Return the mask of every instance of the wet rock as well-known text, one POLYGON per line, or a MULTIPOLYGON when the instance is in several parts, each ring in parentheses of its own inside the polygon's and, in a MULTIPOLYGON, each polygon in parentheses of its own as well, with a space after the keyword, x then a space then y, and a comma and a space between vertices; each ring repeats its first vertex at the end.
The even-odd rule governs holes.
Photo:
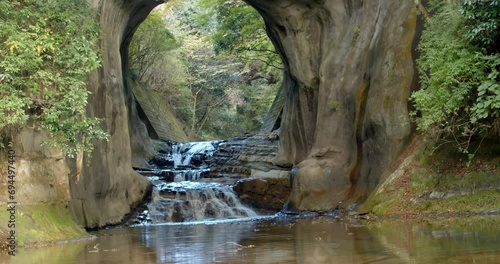
POLYGON ((233 187, 243 203, 247 204, 254 208, 263 210, 276 212, 280 210, 287 200, 290 192, 290 184, 288 178, 275 178, 261 179, 250 178, 239 180, 233 187))
MULTIPOLYGON (((207 219, 234 218, 247 217, 256 216, 255 212, 241 204, 236 195, 230 186, 216 183, 188 182, 181 182, 177 183, 165 183, 155 186, 152 201, 147 205, 152 223, 177 222, 181 222, 207 219)), ((139 222, 138 217, 134 217, 134 222, 139 222)))
POLYGON ((198 154, 193 154, 191 157, 190 164, 193 166, 199 167, 205 165, 206 165, 207 159, 208 161, 210 157, 207 155, 203 153, 196 153, 198 154))
POLYGON ((266 177, 266 174, 271 175, 287 175, 289 170, 274 165, 274 159, 278 152, 278 138, 270 136, 269 134, 248 134, 243 136, 235 137, 227 141, 220 144, 218 150, 214 152, 210 165, 211 170, 210 177, 216 177, 220 175, 231 178, 243 178, 254 177, 255 174, 260 174, 254 178, 266 177))
POLYGON ((433 191, 429 194, 429 198, 432 199, 446 199, 458 196, 462 196, 470 194, 468 191, 451 191, 443 192, 437 191, 433 191))
POLYGON ((173 167, 174 165, 174 161, 170 155, 168 154, 162 154, 160 153, 156 155, 150 161, 149 163, 157 167, 173 167))

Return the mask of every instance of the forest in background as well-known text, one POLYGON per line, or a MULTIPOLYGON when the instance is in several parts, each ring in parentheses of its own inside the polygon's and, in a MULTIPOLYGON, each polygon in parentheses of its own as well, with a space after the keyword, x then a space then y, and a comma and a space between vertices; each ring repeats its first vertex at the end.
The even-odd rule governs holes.
MULTIPOLYGON (((140 80, 163 94, 167 98, 191 140, 225 138, 239 134, 258 131, 264 116, 281 84, 282 68, 281 62, 265 32, 264 23, 256 11, 241 1, 207 0, 197 0, 188 2, 174 1, 162 6, 153 12, 138 30, 131 47, 131 65, 140 80)), ((417 61, 420 77, 421 89, 413 93, 410 100, 416 109, 411 114, 418 130, 437 141, 437 145, 451 145, 471 159, 479 149, 480 144, 471 144, 486 137, 498 135, 500 130, 499 37, 500 6, 498 1, 450 1, 432 0, 423 12, 426 23, 419 49, 421 56, 417 61)))
POLYGON ((258 13, 252 8, 241 1, 205 0, 195 1, 172 1, 155 9, 137 30, 131 43, 129 56, 130 60, 131 77, 137 79, 149 88, 159 92, 169 103, 178 119, 182 122, 184 130, 190 140, 222 139, 246 133, 254 133, 260 130, 265 115, 274 100, 282 80, 282 68, 281 61, 272 44, 266 35, 264 23, 258 13))
MULTIPOLYGON (((282 66, 278 55, 267 37, 262 19, 255 10, 241 1, 209 0, 184 1, 174 0, 167 3, 151 14, 138 29, 130 48, 130 75, 162 93, 171 105, 191 140, 225 138, 242 133, 258 131, 264 116, 282 82, 282 66)), ((46 144, 57 147, 69 155, 83 151, 91 152, 96 139, 106 139, 110 137, 98 124, 103 120, 87 118, 85 110, 89 93, 85 80, 89 73, 100 66, 100 49, 97 44, 101 26, 95 22, 95 15, 84 0, 72 1, 14 1, 0 0, 0 146, 2 150, 21 129, 28 126, 46 130, 51 138, 46 144)), ((451 145, 471 159, 480 148, 482 139, 488 137, 500 137, 500 13, 500 1, 458 0, 451 1, 430 0, 428 8, 422 8, 425 26, 419 48, 421 56, 417 61, 421 87, 411 95, 410 102, 415 107, 412 116, 419 132, 438 139, 438 145, 451 145)))

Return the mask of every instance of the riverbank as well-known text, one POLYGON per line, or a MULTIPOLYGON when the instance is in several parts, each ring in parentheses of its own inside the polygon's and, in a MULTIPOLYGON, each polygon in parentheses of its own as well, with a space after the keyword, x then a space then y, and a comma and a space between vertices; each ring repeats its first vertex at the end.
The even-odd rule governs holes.
POLYGON ((417 137, 395 165, 391 173, 382 178, 382 182, 370 196, 361 208, 361 212, 366 213, 370 212, 379 215, 405 215, 425 218, 430 215, 443 214, 459 215, 476 214, 498 214, 500 210, 500 144, 493 139, 482 143, 482 149, 470 163, 467 158, 450 148, 442 148, 438 150, 433 150, 425 143, 421 137, 417 137))
MULTIPOLYGON (((5 238, 10 237, 10 232, 14 229, 14 240, 17 247, 38 247, 60 243, 64 243, 81 240, 91 239, 94 237, 86 232, 84 228, 76 224, 71 217, 66 207, 61 205, 16 205, 15 226, 14 228, 9 227, 9 214, 0 214, 0 237, 5 238)), ((9 240, 4 240, 1 244, 0 250, 4 251, 8 249, 9 240)))
MULTIPOLYGON (((454 218, 467 217, 473 215, 500 215, 500 146, 494 142, 484 142, 486 149, 468 165, 467 160, 448 149, 432 152, 426 146, 418 136, 401 157, 392 167, 392 172, 384 176, 379 186, 361 207, 346 218, 413 219, 454 218)), ((28 206, 18 205, 16 209, 16 242, 18 247, 35 247, 57 243, 61 241, 70 241, 93 238, 84 228, 75 223, 64 205, 44 205, 28 206)), ((0 235, 7 238, 11 229, 7 227, 9 214, 0 214, 0 235)), ((1 246, 3 250, 7 247, 7 241, 2 241, 1 246)))

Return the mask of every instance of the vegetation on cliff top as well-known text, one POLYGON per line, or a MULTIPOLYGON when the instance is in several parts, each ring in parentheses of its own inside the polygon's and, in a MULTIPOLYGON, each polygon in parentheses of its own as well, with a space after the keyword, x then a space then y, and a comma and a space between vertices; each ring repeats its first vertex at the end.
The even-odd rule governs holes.
POLYGON ((408 157, 399 165, 371 195, 361 210, 382 214, 393 214, 414 215, 444 213, 442 214, 490 212, 499 213, 500 203, 499 181, 500 173, 500 146, 497 142, 500 138, 500 56, 499 49, 500 1, 455 1, 433 0, 429 2, 429 12, 418 48, 421 54, 417 62, 419 73, 421 89, 413 93, 410 99, 414 104, 416 110, 412 113, 418 128, 430 142, 423 144, 417 140, 407 151, 408 157), (438 146, 423 150, 428 145, 438 146))
POLYGON ((12 1, 0 0, 0 143, 3 147, 21 127, 34 126, 48 130, 52 139, 46 143, 50 146, 56 146, 70 156, 79 151, 91 151, 93 147, 92 140, 97 139, 104 139, 108 136, 99 127, 100 120, 87 117, 85 113, 89 92, 85 81, 88 73, 100 66, 99 50, 97 44, 100 28, 85 0, 69 1, 28 0, 20 1, 12 1))

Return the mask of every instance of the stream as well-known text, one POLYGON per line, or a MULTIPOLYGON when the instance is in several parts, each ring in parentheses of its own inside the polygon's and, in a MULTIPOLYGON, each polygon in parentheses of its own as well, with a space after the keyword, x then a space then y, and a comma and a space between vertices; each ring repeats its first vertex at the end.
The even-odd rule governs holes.
POLYGON ((95 239, 86 241, 60 244, 39 248, 21 249, 16 257, 0 256, 0 263, 49 263, 53 264, 80 263, 118 263, 122 264, 143 263, 279 263, 455 263, 500 263, 500 217, 480 217, 456 219, 447 219, 417 222, 413 221, 340 221, 333 216, 310 218, 302 218, 274 216, 242 220, 219 220, 184 223, 175 223, 110 229, 94 232, 95 239))
POLYGON ((249 217, 256 217, 257 213, 242 204, 233 189, 231 184, 225 183, 224 179, 207 177, 210 170, 208 162, 218 148, 220 141, 208 141, 204 142, 174 143, 171 152, 164 156, 160 163, 167 164, 149 172, 141 171, 151 182, 153 186, 151 201, 146 206, 148 208, 129 221, 129 225, 141 225, 158 224, 174 222, 184 222, 219 219, 243 219, 249 217))
POLYGON ((0 254, 0 264, 58 263, 117 263, 122 264, 137 263, 316 263, 500 263, 500 216, 481 216, 452 219, 443 218, 423 221, 407 220, 360 220, 352 218, 342 219, 336 214, 324 215, 260 215, 241 203, 232 189, 233 179, 224 179, 210 173, 210 165, 207 161, 217 149, 220 142, 193 142, 173 145, 171 153, 165 153, 157 163, 163 164, 152 170, 139 171, 153 183, 152 199, 122 227, 92 232, 94 239, 72 242, 63 242, 40 248, 20 248, 15 257, 0 254))

